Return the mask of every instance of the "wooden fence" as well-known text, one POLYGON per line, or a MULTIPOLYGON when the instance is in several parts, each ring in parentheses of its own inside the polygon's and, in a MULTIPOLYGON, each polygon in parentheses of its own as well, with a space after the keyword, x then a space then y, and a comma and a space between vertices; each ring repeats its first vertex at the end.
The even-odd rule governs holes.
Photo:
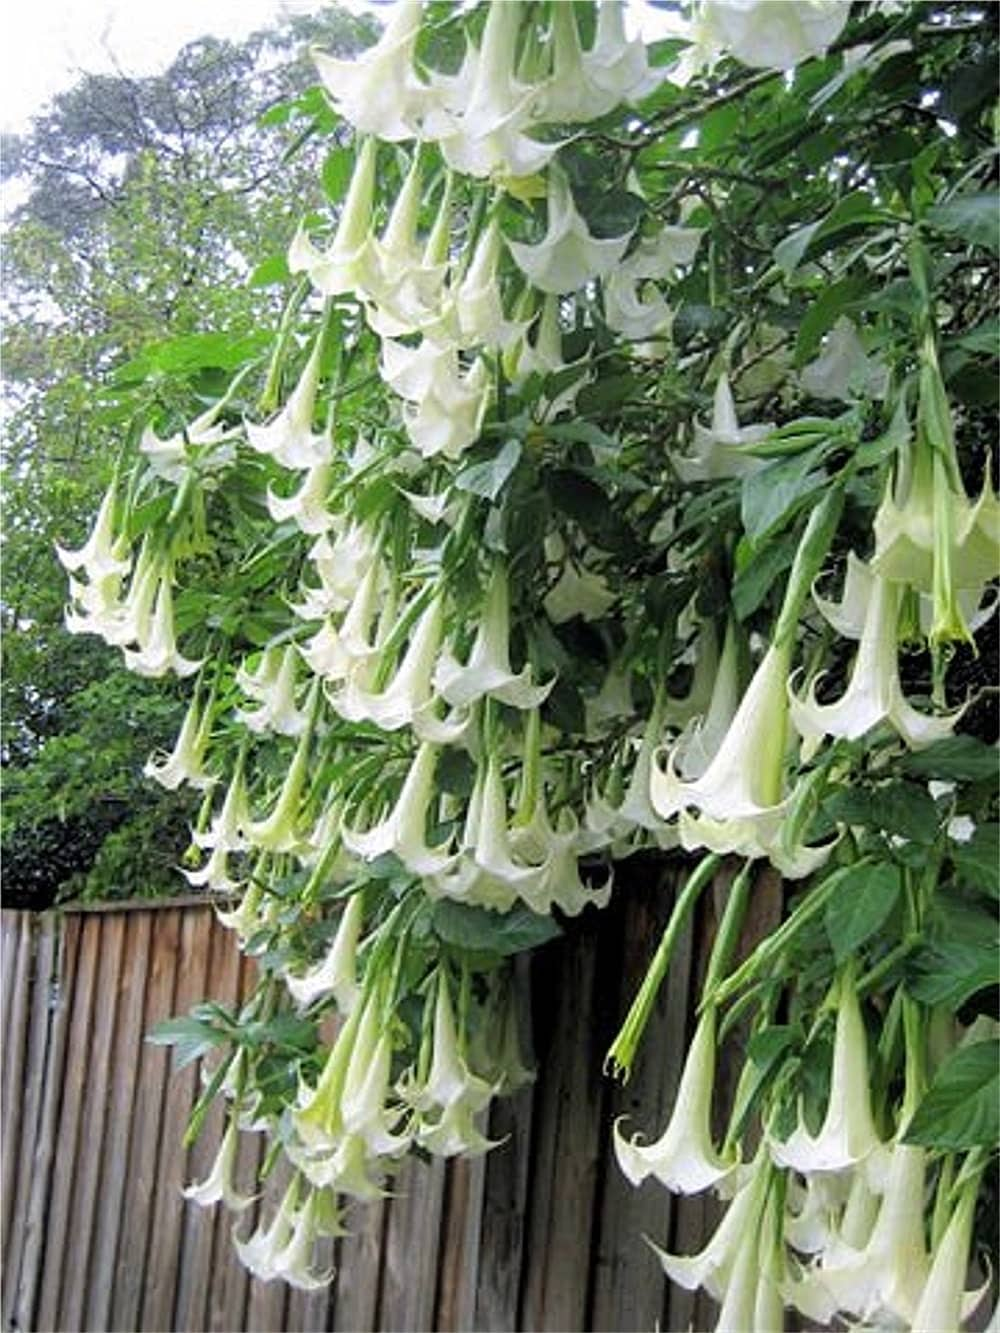
MULTIPOLYGON (((207 997, 232 1003, 247 986, 252 968, 205 904, 45 914, 2 913, 3 1054, 2 1089, 3 1329, 74 1333, 90 1330, 208 1331, 374 1330, 634 1331, 712 1327, 712 1305, 668 1285, 642 1235, 678 1250, 698 1248, 713 1221, 705 1198, 675 1200, 652 1181, 635 1191, 617 1169, 611 1144, 612 1121, 622 1113, 651 1134, 669 1111, 691 1025, 692 1006, 724 883, 703 904, 680 946, 631 1081, 624 1089, 601 1077, 602 1058, 643 972, 670 908, 674 881, 669 869, 635 863, 627 891, 604 913, 588 912, 562 938, 537 951, 523 969, 532 993, 537 1080, 494 1108, 489 1132, 504 1144, 479 1160, 408 1164, 396 1181, 392 1198, 353 1210, 350 1236, 329 1244, 338 1275, 328 1289, 310 1295, 249 1279, 231 1251, 232 1215, 184 1202, 182 1185, 206 1175, 222 1130, 215 1111, 199 1141, 185 1153, 180 1139, 199 1086, 196 1067, 171 1075, 169 1052, 142 1039, 152 1025, 207 997)), ((756 887, 754 936, 773 919, 776 885, 767 879, 756 887)), ((240 1169, 248 1178, 261 1152, 261 1135, 241 1135, 240 1169)))

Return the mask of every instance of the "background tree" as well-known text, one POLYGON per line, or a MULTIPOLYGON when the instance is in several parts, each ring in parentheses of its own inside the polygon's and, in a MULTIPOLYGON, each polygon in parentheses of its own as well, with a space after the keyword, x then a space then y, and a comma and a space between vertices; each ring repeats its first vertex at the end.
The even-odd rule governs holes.
POLYGON ((6 232, 4 364, 6 381, 5 558, 0 616, 3 628, 2 743, 5 795, 3 834, 8 900, 46 901, 57 891, 102 895, 177 891, 190 802, 156 790, 141 774, 151 748, 169 743, 178 723, 180 702, 120 669, 114 657, 89 636, 71 638, 64 630, 65 574, 54 558, 54 544, 75 545, 118 459, 129 454, 148 420, 169 426, 172 413, 216 392, 229 369, 270 337, 279 307, 274 284, 285 276, 283 254, 301 212, 322 200, 315 115, 323 110, 308 52, 310 42, 346 55, 364 43, 370 24, 332 6, 319 16, 292 19, 235 43, 210 36, 187 45, 159 76, 85 75, 22 134, 3 141, 3 175, 27 191, 6 232))

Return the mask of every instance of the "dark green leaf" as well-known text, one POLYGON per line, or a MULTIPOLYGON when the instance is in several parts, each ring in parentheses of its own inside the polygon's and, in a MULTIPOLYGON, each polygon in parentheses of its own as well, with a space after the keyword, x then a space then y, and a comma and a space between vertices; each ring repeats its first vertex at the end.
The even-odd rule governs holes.
MULTIPOLYGON (((797 535, 793 530, 755 549, 748 542, 745 549, 751 553, 745 563, 737 562, 737 571, 733 586, 732 599, 735 612, 741 620, 745 620, 763 603, 773 585, 792 564, 797 546, 797 535)), ((745 542, 741 541, 739 550, 744 548, 745 542)))
POLYGON ((905 1137, 906 1142, 949 1151, 961 1151, 977 1146, 993 1148, 1000 1134, 1000 1040, 988 1039, 960 1047, 952 1053, 940 1068, 911 1122, 905 1137))
POLYGON ((907 989, 915 998, 932 1005, 944 1005, 954 1011, 978 991, 996 984, 1000 959, 1000 944, 996 918, 989 913, 951 898, 939 896, 934 906, 927 941, 908 960, 905 968, 907 989))
POLYGON ((290 278, 290 272, 285 253, 269 256, 255 267, 248 280, 248 286, 256 288, 282 284, 290 278))
POLYGON ((978 824, 970 841, 953 845, 951 855, 959 884, 976 889, 996 899, 1000 897, 1000 823, 978 824))
POLYGON ((524 906, 518 906, 505 913, 497 912, 452 901, 438 901, 433 910, 433 925, 438 936, 446 943, 470 952, 508 956, 536 947, 559 935, 559 928, 551 917, 537 915, 524 906))
POLYGON ((910 774, 928 779, 977 781, 998 776, 998 756, 995 748, 971 736, 961 735, 947 738, 919 751, 907 755, 902 762, 903 769, 910 774))
POLYGON ((938 229, 951 234, 957 234, 965 240, 991 249, 995 252, 1000 251, 1000 197, 994 192, 980 192, 957 196, 946 203, 928 209, 925 219, 938 229))
POLYGON ((467 466, 455 478, 454 484, 457 489, 495 501, 517 466, 522 450, 521 441, 509 438, 494 458, 467 466))
POLYGON ((824 473, 816 470, 828 445, 825 441, 807 452, 776 460, 746 477, 743 482, 741 497, 741 517, 747 537, 755 544, 782 526, 804 498, 825 484, 827 479, 824 473))
POLYGON ((152 1044, 173 1046, 174 1050, 174 1069, 180 1069, 219 1045, 226 1043, 229 1039, 227 1034, 192 1016, 184 1016, 163 1021, 155 1026, 146 1036, 146 1040, 152 1044))
POLYGON ((899 868, 890 863, 859 866, 845 877, 827 903, 824 914, 826 930, 838 962, 843 961, 869 939, 883 924, 895 905, 901 891, 902 883, 899 868))
POLYGON ((350 148, 340 147, 331 151, 324 161, 321 171, 321 178, 324 192, 331 203, 340 203, 345 194, 354 168, 354 154, 350 148))

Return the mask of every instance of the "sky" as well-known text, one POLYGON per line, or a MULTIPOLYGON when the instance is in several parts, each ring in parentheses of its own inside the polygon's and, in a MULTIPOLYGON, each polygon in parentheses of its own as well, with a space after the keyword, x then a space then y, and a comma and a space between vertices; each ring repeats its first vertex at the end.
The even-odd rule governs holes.
MULTIPOLYGON (((239 38, 286 13, 308 13, 323 7, 323 0, 9 0, 4 13, 2 46, 0 50, 0 129, 19 133, 56 93, 71 86, 81 72, 112 72, 117 65, 133 76, 153 73, 166 68, 184 43, 207 34, 239 38)), ((630 0, 648 40, 654 40, 657 14, 647 0, 630 0)), ((357 12, 385 12, 386 1, 341 0, 345 7, 357 12)))

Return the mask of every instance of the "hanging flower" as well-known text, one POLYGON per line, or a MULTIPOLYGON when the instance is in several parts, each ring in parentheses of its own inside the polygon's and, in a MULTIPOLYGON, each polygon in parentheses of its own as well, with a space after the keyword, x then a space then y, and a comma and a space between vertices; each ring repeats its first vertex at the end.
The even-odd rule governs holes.
POLYGON ((242 1195, 235 1189, 233 1181, 238 1143, 238 1128, 236 1119, 230 1119, 219 1150, 209 1174, 202 1183, 187 1187, 182 1191, 183 1197, 204 1206, 210 1206, 221 1201, 231 1210, 242 1211, 253 1202, 252 1196, 242 1195))
POLYGON ((979 1304, 991 1285, 988 1277, 979 1291, 965 1292, 965 1285, 974 1216, 980 1177, 978 1171, 965 1183, 943 1234, 935 1249, 931 1265, 912 1319, 912 1333, 937 1333, 944 1329, 957 1329, 979 1304))
POLYGON ((392 810, 382 821, 363 832, 344 826, 342 835, 346 846, 358 856, 369 861, 390 852, 396 855, 413 874, 423 877, 444 873, 455 863, 456 855, 448 850, 449 840, 433 848, 428 846, 426 839, 427 815, 435 797, 434 774, 437 761, 437 748, 424 741, 418 750, 392 810))
POLYGON ((838 994, 836 1027, 829 1093, 825 1118, 818 1134, 812 1135, 801 1118, 794 1132, 784 1141, 771 1140, 771 1153, 776 1164, 804 1173, 844 1171, 863 1164, 870 1181, 878 1184, 885 1175, 886 1151, 875 1129, 871 1109, 866 1036, 857 994, 850 975, 845 971, 836 984, 838 994))
POLYGON ((196 789, 205 790, 217 781, 217 777, 204 768, 205 753, 210 735, 212 717, 210 707, 200 713, 197 693, 191 700, 172 752, 160 758, 155 754, 148 759, 143 768, 143 775, 156 781, 168 790, 175 790, 185 782, 196 789))
POLYGON ((331 993, 341 1013, 346 1016, 354 1009, 359 993, 356 974, 356 955, 358 938, 363 920, 363 894, 357 891, 348 899, 329 950, 322 960, 299 977, 286 972, 285 983, 293 998, 300 1007, 304 1007, 331 993))
POLYGON ((697 1193, 716 1185, 730 1174, 736 1164, 732 1159, 726 1160, 716 1150, 712 1142, 710 1119, 715 1069, 716 1029, 716 1007, 710 1004, 702 1014, 686 1058, 670 1120, 662 1136, 654 1144, 642 1145, 636 1136, 630 1141, 625 1139, 620 1128, 623 1117, 614 1126, 614 1144, 619 1166, 632 1184, 638 1186, 650 1173, 670 1190, 686 1194, 697 1193))
POLYGON ((800 375, 801 386, 815 398, 850 402, 860 397, 878 400, 884 397, 888 380, 888 370, 883 364, 867 356, 854 324, 847 316, 840 316, 826 338, 819 356, 803 368, 800 375))
POLYGON ((193 660, 185 658, 177 649, 174 630, 170 568, 163 566, 160 570, 154 606, 148 626, 139 626, 146 633, 136 636, 139 644, 137 649, 124 648, 125 665, 131 670, 146 677, 160 677, 171 671, 181 677, 189 676, 199 670, 204 659, 193 660))
POLYGON ((55 544, 57 558, 66 570, 72 572, 83 571, 92 585, 108 576, 123 576, 129 572, 131 563, 123 537, 114 533, 114 517, 116 502, 116 484, 113 480, 102 499, 93 528, 85 544, 74 552, 55 544))
POLYGON ((291 273, 306 272, 317 291, 328 297, 351 293, 361 296, 369 290, 376 276, 376 256, 371 231, 376 172, 377 140, 367 137, 360 149, 332 242, 326 251, 317 251, 301 225, 292 242, 287 256, 291 273))
POLYGON ((694 424, 694 451, 690 457, 674 457, 673 463, 679 477, 684 483, 744 476, 761 469, 765 461, 745 452, 743 447, 764 439, 774 429, 771 423, 740 427, 728 378, 723 372, 715 387, 711 427, 704 427, 696 420, 694 424))
POLYGON ((619 264, 631 240, 632 229, 618 237, 601 239, 594 236, 576 209, 568 178, 554 163, 549 171, 547 204, 548 218, 546 234, 542 241, 533 245, 507 239, 507 245, 516 263, 535 288, 548 293, 560 294, 574 291, 593 279, 607 275, 619 264))
POLYGON ((266 427, 246 422, 247 439, 252 448, 273 458, 285 468, 308 471, 331 460, 331 445, 328 432, 313 433, 312 426, 320 375, 323 339, 321 335, 316 341, 297 385, 284 408, 266 427))

